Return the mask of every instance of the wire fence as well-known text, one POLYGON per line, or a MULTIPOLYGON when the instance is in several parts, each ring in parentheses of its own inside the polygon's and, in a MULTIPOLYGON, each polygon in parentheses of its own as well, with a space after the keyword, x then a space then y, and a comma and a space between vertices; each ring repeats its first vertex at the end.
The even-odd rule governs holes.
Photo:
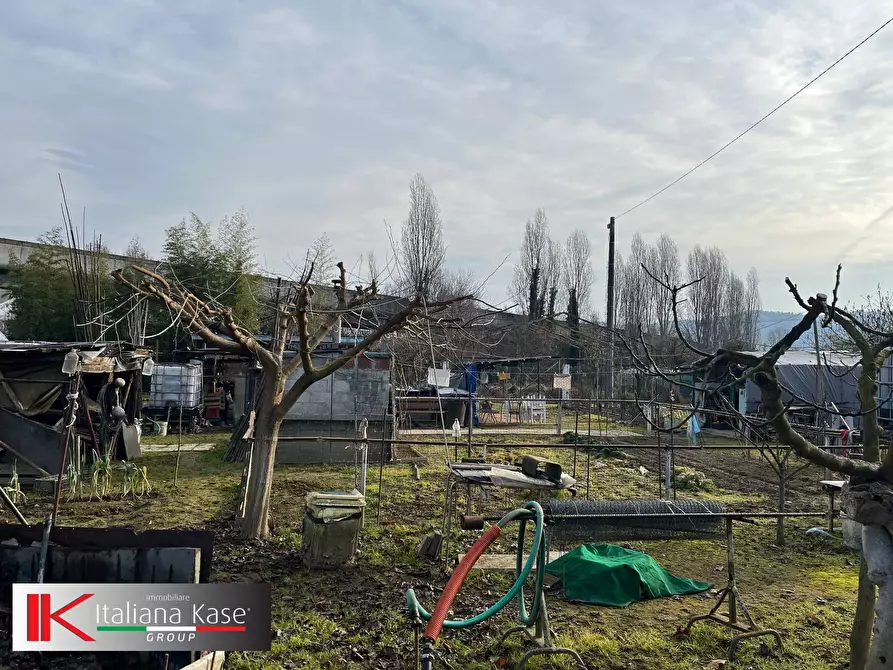
MULTIPOLYGON (((492 514, 515 508, 527 500, 570 499, 593 501, 634 500, 714 501, 723 503, 730 512, 755 513, 786 513, 828 511, 831 498, 822 482, 843 478, 799 459, 787 447, 728 444, 693 446, 678 441, 647 439, 583 443, 581 433, 540 442, 519 442, 508 436, 492 436, 484 440, 456 440, 450 437, 406 438, 384 440, 390 448, 377 449, 369 464, 367 497, 371 516, 379 523, 397 523, 426 511, 430 529, 453 534, 454 542, 459 513, 492 514), (477 462, 495 469, 516 467, 523 455, 532 455, 559 464, 563 473, 574 479, 572 489, 516 488, 470 481, 456 475, 457 464, 477 462)), ((784 544, 783 525, 780 521, 776 542, 784 544)), ((290 438, 327 440, 340 438, 290 438)))
MULTIPOLYGON (((546 401, 544 411, 546 421, 527 421, 514 430, 482 421, 468 423, 468 397, 451 409, 443 398, 415 398, 415 412, 433 414, 438 427, 398 428, 394 437, 370 438, 367 480, 367 523, 393 524, 412 519, 455 540, 459 514, 498 514, 532 499, 569 498, 592 501, 639 500, 711 501, 722 503, 728 511, 747 513, 813 513, 829 510, 831 488, 826 482, 845 479, 800 459, 788 447, 771 443, 771 433, 741 424, 741 416, 719 411, 691 414, 691 408, 672 404, 585 400, 546 401), (472 481, 458 474, 457 464, 475 462, 492 468, 498 481, 501 470, 515 470, 525 454, 559 464, 562 473, 574 480, 570 488, 509 487, 497 481, 472 481)), ((859 445, 835 432, 809 426, 799 426, 809 439, 832 450, 858 455, 859 445)), ((350 441, 350 437, 286 437, 282 440, 350 441)), ((778 521, 777 543, 784 543, 784 521, 778 521)), ((400 425, 399 416, 404 398, 398 398, 396 424, 400 425)), ((528 420, 527 408, 518 412, 528 420)), ((503 399, 508 404, 518 399, 503 399)))

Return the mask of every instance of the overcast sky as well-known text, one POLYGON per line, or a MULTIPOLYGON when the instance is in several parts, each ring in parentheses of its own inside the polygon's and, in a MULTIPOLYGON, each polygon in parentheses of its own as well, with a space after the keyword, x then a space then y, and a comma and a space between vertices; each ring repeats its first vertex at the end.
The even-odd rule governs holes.
MULTIPOLYGON (((258 231, 261 262, 273 271, 285 271, 315 237, 326 231, 348 265, 371 248, 382 258, 390 251, 383 220, 398 226, 406 215, 409 180, 423 172, 441 202, 451 265, 472 267, 483 278, 512 254, 488 285, 491 299, 503 300, 525 221, 542 205, 558 238, 582 227, 594 242, 595 296, 603 296, 607 217, 629 208, 716 150, 893 15, 893 2, 858 3, 829 0, 698 1, 380 0, 356 1, 115 0, 82 2, 3 0, 0 11, 0 236, 32 238, 59 222, 56 172, 62 172, 72 204, 117 251, 136 233, 157 254, 166 228, 192 212, 213 220, 244 206, 258 231)), ((858 298, 889 276, 893 222, 893 26, 889 27, 743 140, 684 181, 618 222, 618 246, 624 252, 635 230, 651 241, 664 230, 674 237, 684 254, 695 243, 720 245, 741 275, 754 265, 760 273, 766 309, 794 309, 782 281, 787 273, 807 292, 830 291, 837 262, 844 262, 844 298, 858 298)))

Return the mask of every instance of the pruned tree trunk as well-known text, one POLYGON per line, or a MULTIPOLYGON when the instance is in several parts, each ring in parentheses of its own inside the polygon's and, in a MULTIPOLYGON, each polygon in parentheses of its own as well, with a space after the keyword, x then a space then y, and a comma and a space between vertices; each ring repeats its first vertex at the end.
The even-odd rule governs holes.
POLYGON ((849 517, 862 524, 862 556, 866 567, 860 573, 858 608, 851 637, 851 670, 884 670, 893 667, 893 538, 889 530, 893 525, 893 490, 888 483, 872 482, 867 484, 849 486, 845 492, 845 506, 849 517), (874 617, 865 609, 873 595, 874 587, 877 587, 874 617), (860 666, 866 646, 868 646, 867 660, 860 666))
POLYGON ((867 564, 864 553, 860 556, 860 568, 857 595, 856 611, 850 638, 850 670, 864 670, 868 659, 875 615, 874 610, 876 602, 876 588, 869 578, 867 564))
POLYGON ((437 319, 440 325, 459 323, 461 319, 440 316, 452 305, 471 299, 470 295, 431 301, 417 294, 397 311, 371 324, 362 339, 314 363, 313 353, 340 323, 343 316, 378 300, 376 281, 367 287, 356 286, 354 292, 348 289, 347 272, 342 262, 337 264, 340 276, 332 284, 337 307, 320 320, 314 320, 311 302, 314 291, 309 282, 315 265, 311 263, 297 283, 291 287, 288 299, 276 303, 277 333, 269 347, 263 346, 246 328, 236 322, 231 308, 204 301, 175 281, 169 281, 155 271, 139 266, 131 267, 134 278, 126 277, 122 268, 111 273, 115 280, 131 289, 135 294, 162 302, 184 327, 224 352, 254 358, 263 369, 263 391, 259 396, 254 427, 254 446, 240 531, 244 539, 260 539, 269 535, 268 518, 270 495, 280 425, 287 412, 312 384, 330 376, 380 341, 385 336, 398 331, 417 321, 437 319), (296 332, 299 343, 297 356, 285 356, 296 332))
POLYGON ((244 539, 262 539, 269 535, 268 518, 269 504, 278 438, 281 420, 277 419, 272 411, 264 408, 257 416, 254 429, 254 446, 251 472, 247 485, 247 503, 240 531, 244 539))

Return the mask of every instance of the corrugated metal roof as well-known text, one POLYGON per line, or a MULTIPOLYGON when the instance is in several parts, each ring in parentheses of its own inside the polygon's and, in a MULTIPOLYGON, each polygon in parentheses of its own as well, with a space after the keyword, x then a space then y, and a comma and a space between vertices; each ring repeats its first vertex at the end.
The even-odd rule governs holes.
POLYGON ((48 352, 73 349, 92 351, 100 351, 106 348, 110 344, 106 343, 80 342, 37 342, 7 341, 0 344, 0 351, 29 351, 48 352))
MULTIPOLYGON (((816 354, 814 350, 788 350, 779 358, 778 365, 791 365, 816 366, 816 354)), ((860 357, 847 353, 836 351, 820 351, 819 353, 823 366, 826 360, 828 365, 834 367, 851 367, 859 363, 860 357)), ((761 356, 767 352, 742 352, 757 356, 761 356)))

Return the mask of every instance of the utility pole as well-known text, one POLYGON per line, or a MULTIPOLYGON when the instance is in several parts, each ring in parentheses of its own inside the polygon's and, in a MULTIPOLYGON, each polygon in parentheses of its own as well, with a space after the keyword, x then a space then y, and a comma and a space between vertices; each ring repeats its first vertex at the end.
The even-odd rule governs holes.
POLYGON ((279 330, 280 312, 281 307, 280 302, 281 277, 277 277, 274 311, 273 334, 272 340, 274 344, 274 348, 277 346, 279 330))
MULTIPOLYGON (((824 419, 825 400, 824 377, 819 342, 818 321, 816 318, 813 322, 814 347, 816 359, 816 381, 817 403, 821 406, 822 410, 817 412, 816 421, 816 426, 821 429, 824 437, 824 431, 823 427, 824 419)), ((825 294, 818 294, 818 297, 825 294)))
POLYGON ((609 232, 608 258, 607 279, 607 326, 610 336, 609 365, 607 383, 607 398, 613 398, 614 390, 614 328, 615 324, 614 289, 615 241, 615 217, 612 216, 607 227, 609 232))

